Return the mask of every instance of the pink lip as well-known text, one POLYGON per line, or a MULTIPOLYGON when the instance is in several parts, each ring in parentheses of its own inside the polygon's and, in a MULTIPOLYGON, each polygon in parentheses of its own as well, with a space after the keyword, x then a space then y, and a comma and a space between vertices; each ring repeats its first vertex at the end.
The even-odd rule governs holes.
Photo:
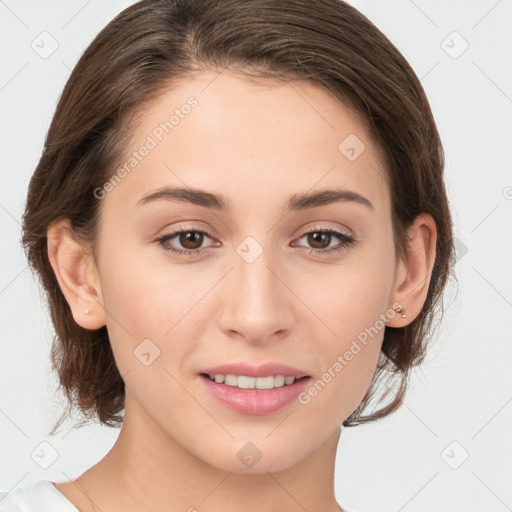
MULTIPOLYGON (((268 390, 243 389, 213 382, 207 376, 201 375, 200 378, 204 383, 209 392, 224 405, 240 413, 248 415, 263 415, 272 413, 284 407, 294 401, 300 393, 304 391, 311 379, 307 378, 297 381, 290 385, 285 385, 281 387, 268 390)), ((221 373, 217 367, 216 372, 210 373, 221 373)))
POLYGON ((198 373, 211 374, 233 374, 238 376, 242 375, 252 377, 263 377, 281 375, 288 376, 292 376, 298 379, 309 375, 309 374, 298 369, 284 364, 270 362, 268 363, 257 366, 252 366, 245 363, 229 363, 218 366, 205 369, 198 373))

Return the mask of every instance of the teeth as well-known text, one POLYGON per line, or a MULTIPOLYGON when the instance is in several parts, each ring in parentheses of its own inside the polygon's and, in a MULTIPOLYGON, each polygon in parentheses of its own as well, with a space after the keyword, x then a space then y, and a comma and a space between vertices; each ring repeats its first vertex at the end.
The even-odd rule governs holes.
POLYGON ((209 374, 209 379, 217 383, 223 383, 226 385, 233 387, 238 387, 242 389, 255 389, 266 390, 293 384, 296 380, 294 376, 275 375, 277 376, 260 377, 256 378, 242 375, 239 376, 231 374, 224 375, 222 374, 209 374))

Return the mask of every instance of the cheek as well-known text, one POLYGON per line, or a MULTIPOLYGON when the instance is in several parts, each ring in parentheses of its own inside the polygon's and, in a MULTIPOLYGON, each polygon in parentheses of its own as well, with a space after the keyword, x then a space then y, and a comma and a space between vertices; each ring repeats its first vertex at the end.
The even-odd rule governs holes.
POLYGON ((125 325, 127 330, 134 336, 154 337, 158 339, 169 336, 181 323, 181 319, 185 319, 188 313, 211 286, 206 280, 194 279, 194 272, 185 265, 166 264, 161 258, 157 263, 147 259, 139 246, 118 257, 112 252, 112 264, 107 264, 107 270, 102 278, 102 290, 105 307, 111 315, 110 323, 115 323, 117 319, 125 325))
POLYGON ((169 367, 176 366, 183 356, 182 351, 190 345, 179 342, 186 330, 192 328, 192 321, 194 317, 194 306, 203 292, 204 286, 189 280, 180 268, 157 268, 148 264, 142 256, 136 257, 140 253, 127 251, 132 256, 128 258, 120 254, 110 253, 112 257, 104 266, 102 281, 102 292, 107 318, 107 326, 114 354, 121 373, 140 368, 140 355, 149 353, 152 367, 164 366, 169 367))
POLYGON ((195 340, 200 339, 196 332, 200 327, 197 316, 201 309, 198 299, 204 292, 205 283, 199 290, 187 285, 187 278, 179 268, 163 272, 145 264, 134 257, 126 260, 118 259, 115 266, 106 278, 102 290, 109 313, 107 323, 109 337, 116 364, 127 388, 150 415, 162 414, 162 421, 168 421, 171 409, 162 405, 172 396, 173 409, 188 410, 195 406, 189 395, 183 392, 179 383, 184 381, 183 375, 187 371, 186 362, 190 353, 196 349, 195 340))
POLYGON ((382 321, 378 322, 380 315, 386 313, 389 302, 393 281, 393 269, 394 261, 392 257, 387 257, 385 252, 373 253, 366 251, 360 253, 343 263, 310 277, 306 281, 302 280, 302 296, 306 297, 306 304, 316 317, 315 325, 322 330, 323 337, 332 340, 326 345, 327 352, 343 350, 347 343, 356 337, 367 328, 376 327, 379 331, 383 329, 382 321))
POLYGON ((350 310, 338 316, 338 322, 334 325, 338 336, 334 338, 326 338, 317 349, 322 355, 322 364, 307 390, 299 398, 299 402, 311 408, 311 414, 318 414, 325 417, 327 410, 333 426, 345 420, 364 398, 375 372, 381 348, 384 332, 384 322, 376 316, 373 320, 369 312, 365 315, 367 322, 363 323, 358 320, 358 316, 350 317, 350 310))
POLYGON ((330 408, 334 417, 343 420, 354 410, 364 397, 375 372, 385 331, 386 320, 392 318, 394 312, 388 309, 389 293, 392 285, 394 261, 392 255, 387 258, 382 253, 380 258, 359 256, 358 262, 348 267, 339 268, 339 272, 332 273, 330 281, 316 280, 316 286, 307 290, 308 304, 311 310, 317 313, 318 318, 309 325, 309 336, 316 340, 318 351, 320 357, 319 376, 303 397, 303 403, 307 403, 317 412, 330 408))

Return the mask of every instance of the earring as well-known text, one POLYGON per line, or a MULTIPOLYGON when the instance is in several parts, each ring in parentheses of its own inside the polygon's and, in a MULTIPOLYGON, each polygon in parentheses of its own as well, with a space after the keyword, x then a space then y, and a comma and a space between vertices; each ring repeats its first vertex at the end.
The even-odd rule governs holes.
POLYGON ((88 315, 92 312, 88 309, 87 309, 83 311, 85 312, 84 313, 87 315, 88 315))
POLYGON ((401 313, 402 313, 401 316, 402 318, 406 318, 405 310, 401 305, 397 307, 396 306, 395 311, 400 314, 401 313))

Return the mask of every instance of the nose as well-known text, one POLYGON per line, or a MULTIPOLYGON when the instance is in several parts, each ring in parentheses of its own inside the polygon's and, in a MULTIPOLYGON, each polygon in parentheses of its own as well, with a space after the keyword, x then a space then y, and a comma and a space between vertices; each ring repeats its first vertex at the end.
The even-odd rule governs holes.
MULTIPOLYGON (((232 269, 227 276, 220 291, 221 297, 219 302, 220 310, 218 318, 220 329, 230 337, 244 339, 251 343, 265 343, 276 339, 276 335, 282 338, 289 334, 296 319, 293 310, 293 303, 294 295, 286 284, 290 279, 276 257, 271 256, 272 250, 261 247, 262 252, 254 261, 244 256, 243 250, 234 253, 232 260, 232 269)), ((250 250, 254 251, 254 245, 250 250)))

